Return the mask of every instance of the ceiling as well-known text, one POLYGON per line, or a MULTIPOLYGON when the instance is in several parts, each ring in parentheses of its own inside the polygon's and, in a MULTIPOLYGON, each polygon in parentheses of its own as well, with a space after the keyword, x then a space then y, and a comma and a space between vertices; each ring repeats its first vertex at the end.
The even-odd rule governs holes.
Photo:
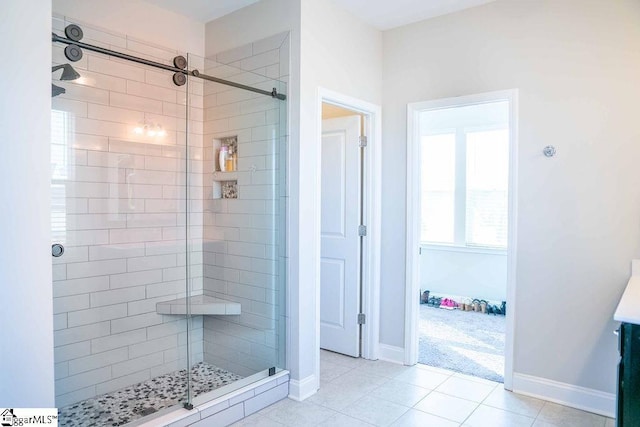
POLYGON ((193 20, 205 23, 231 13, 236 10, 243 8, 259 1, 260 0, 168 0, 146 0, 147 2, 188 17, 193 20))
POLYGON ((373 0, 334 0, 339 4, 364 21, 381 30, 386 30, 430 18, 450 13, 491 2, 496 0, 373 0))
MULTIPOLYGON (((360 0, 334 0, 340 5, 365 22, 381 30, 385 30, 430 18, 491 2, 496 0, 360 0)), ((257 2, 258 0, 147 0, 145 1, 186 16, 196 21, 205 23, 257 2)))

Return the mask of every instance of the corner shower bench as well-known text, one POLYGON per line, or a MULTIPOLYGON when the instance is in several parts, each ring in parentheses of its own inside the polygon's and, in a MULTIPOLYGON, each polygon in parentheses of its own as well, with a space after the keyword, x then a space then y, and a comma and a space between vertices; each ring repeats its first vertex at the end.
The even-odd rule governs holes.
POLYGON ((241 304, 205 295, 196 295, 187 298, 183 298, 156 303, 156 312, 159 314, 167 314, 182 315, 187 314, 187 299, 189 300, 191 308, 191 315, 241 315, 241 304))

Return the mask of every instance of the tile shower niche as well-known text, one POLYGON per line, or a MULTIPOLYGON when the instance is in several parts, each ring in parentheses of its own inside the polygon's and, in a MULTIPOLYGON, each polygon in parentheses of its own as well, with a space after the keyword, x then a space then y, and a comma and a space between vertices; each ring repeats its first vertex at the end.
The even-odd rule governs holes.
POLYGON ((238 167, 237 165, 239 156, 238 149, 238 139, 236 135, 230 137, 222 138, 213 140, 213 163, 214 167, 212 189, 212 199, 238 199, 238 167), (231 169, 227 163, 226 171, 222 171, 222 167, 219 154, 222 147, 227 147, 229 153, 233 153, 236 159, 230 163, 231 169))

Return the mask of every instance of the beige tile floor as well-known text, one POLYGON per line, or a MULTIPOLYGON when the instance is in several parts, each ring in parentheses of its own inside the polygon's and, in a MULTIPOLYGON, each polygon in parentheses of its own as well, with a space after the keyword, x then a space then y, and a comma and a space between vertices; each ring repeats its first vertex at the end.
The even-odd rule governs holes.
POLYGON ((612 419, 545 401, 518 395, 505 391, 502 384, 423 365, 408 367, 381 361, 370 361, 348 357, 321 350, 321 386, 319 392, 301 403, 287 398, 233 425, 270 427, 293 426, 297 427, 312 426, 352 427, 367 426, 418 426, 441 427, 457 426, 474 427, 478 426, 499 427, 614 427, 612 419))

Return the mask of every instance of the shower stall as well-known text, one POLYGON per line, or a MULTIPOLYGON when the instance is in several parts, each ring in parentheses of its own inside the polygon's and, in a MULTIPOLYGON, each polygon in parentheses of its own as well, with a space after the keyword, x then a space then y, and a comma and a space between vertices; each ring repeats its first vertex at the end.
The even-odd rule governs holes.
MULTIPOLYGON (((286 396, 285 324, 287 163, 287 112, 288 36, 285 32, 254 44, 243 56, 230 52, 207 58, 168 49, 56 15, 53 21, 51 180, 51 202, 56 400, 62 426, 143 424, 148 419, 222 400, 230 393, 250 399, 267 390, 262 401, 286 396)), ((244 403, 243 416, 261 408, 244 403)))

